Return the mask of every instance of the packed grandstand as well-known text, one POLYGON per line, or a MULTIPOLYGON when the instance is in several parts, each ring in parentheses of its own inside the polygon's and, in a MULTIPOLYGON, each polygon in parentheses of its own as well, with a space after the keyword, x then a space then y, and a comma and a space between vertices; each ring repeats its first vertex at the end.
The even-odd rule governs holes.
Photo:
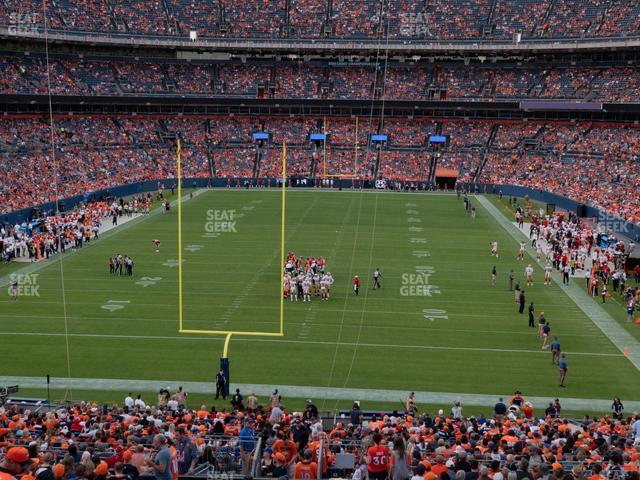
MULTIPOLYGON (((40 261, 98 233, 102 224, 123 214, 114 198, 91 198, 91 194, 142 181, 172 189, 177 175, 177 139, 180 143, 182 177, 208 187, 279 186, 282 179, 282 154, 287 151, 287 177, 309 180, 308 186, 333 187, 343 178, 353 188, 478 191, 498 193, 505 186, 554 194, 631 225, 640 223, 640 69, 640 2, 632 0, 454 0, 443 2, 396 0, 207 0, 0 1, 0 227, 1 258, 40 261), (44 240, 20 223, 37 216, 45 226, 44 240), (64 200, 79 196, 86 201, 63 213, 64 200)), ((640 470, 640 415, 625 413, 615 404, 603 418, 564 418, 557 404, 539 412, 523 399, 498 404, 485 415, 465 417, 459 404, 449 411, 381 411, 352 410, 323 417, 310 400, 304 412, 287 410, 277 395, 261 403, 252 395, 218 410, 207 405, 186 407, 186 395, 162 393, 149 405, 128 397, 119 407, 86 403, 27 408, 14 404, 0 410, 0 480, 173 479, 187 475, 223 480, 221 476, 417 480, 638 479, 640 470), (157 472, 154 460, 169 445, 171 472, 157 472)), ((127 199, 125 217, 150 212, 151 193, 127 199)), ((577 223, 587 238, 594 225, 577 223)))
POLYGON ((252 393, 245 398, 238 391, 227 408, 219 412, 204 405, 197 408, 186 408, 187 394, 181 390, 173 394, 163 389, 149 406, 139 395, 134 399, 130 393, 121 406, 103 406, 82 402, 76 405, 46 412, 24 411, 15 407, 0 411, 0 439, 9 459, 0 464, 0 472, 23 473, 22 479, 107 479, 166 478, 155 473, 149 462, 168 444, 172 460, 171 478, 186 476, 227 479, 235 475, 303 479, 324 478, 373 478, 382 471, 385 477, 435 480, 591 479, 637 479, 640 468, 640 416, 626 416, 619 400, 612 405, 612 416, 569 420, 562 417, 560 402, 550 403, 544 413, 535 411, 519 391, 506 403, 501 397, 487 416, 465 417, 459 401, 448 411, 414 414, 411 402, 407 412, 368 412, 358 401, 338 418, 323 419, 312 400, 308 398, 304 411, 293 412, 286 409, 277 389, 270 399, 259 399, 252 393), (372 455, 381 455, 380 469, 367 460, 372 455))
MULTIPOLYGON (((311 38, 328 37, 356 39, 378 38, 381 32, 393 39, 413 38, 468 39, 486 37, 509 40, 515 32, 528 37, 569 38, 629 36, 637 33, 640 26, 638 5, 631 1, 610 2, 599 0, 491 0, 440 2, 408 1, 387 2, 378 0, 281 0, 265 2, 219 0, 200 4, 176 0, 149 2, 142 0, 102 0, 97 2, 53 2, 48 6, 47 17, 50 29, 66 31, 118 33, 160 36, 188 36, 192 29, 207 37, 274 37, 311 38), (403 19, 424 18, 425 28, 419 30, 408 28, 403 19)), ((1 17, 6 23, 12 13, 33 14, 43 11, 38 0, 23 1, 17 10, 8 4, 2 6, 1 17)), ((44 15, 40 15, 35 22, 42 24, 44 15)))

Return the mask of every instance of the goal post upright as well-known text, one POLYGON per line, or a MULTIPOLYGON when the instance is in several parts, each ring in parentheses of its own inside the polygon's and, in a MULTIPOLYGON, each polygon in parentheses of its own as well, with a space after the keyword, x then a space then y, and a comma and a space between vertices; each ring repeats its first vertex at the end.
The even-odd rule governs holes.
POLYGON ((280 273, 280 283, 279 328, 277 332, 244 331, 232 330, 200 329, 190 329, 184 327, 183 298, 183 268, 182 263, 183 259, 182 236, 182 180, 181 157, 181 141, 177 138, 177 173, 178 185, 177 189, 178 195, 177 203, 178 221, 178 274, 179 334, 195 334, 219 336, 224 336, 224 346, 219 365, 227 380, 226 388, 228 391, 230 374, 229 349, 231 336, 264 337, 284 337, 284 263, 286 259, 285 250, 286 218, 287 162, 287 147, 284 141, 282 147, 281 196, 280 263, 279 267, 280 273))
POLYGON ((182 331, 183 327, 183 287, 182 283, 183 279, 182 262, 182 200, 181 202, 182 194, 181 155, 181 143, 180 138, 177 138, 177 171, 178 183, 177 187, 178 203, 177 209, 178 221, 178 282, 179 322, 179 330, 182 331))

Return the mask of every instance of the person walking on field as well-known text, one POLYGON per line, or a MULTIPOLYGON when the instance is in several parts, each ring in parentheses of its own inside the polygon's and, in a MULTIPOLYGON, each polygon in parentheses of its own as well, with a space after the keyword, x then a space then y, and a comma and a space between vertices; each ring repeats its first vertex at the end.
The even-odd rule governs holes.
POLYGON ((565 387, 566 373, 567 375, 568 367, 568 362, 565 356, 565 354, 562 354, 560 359, 559 362, 560 376, 559 381, 559 386, 561 387, 565 387))
POLYGON ((358 276, 357 275, 354 277, 353 286, 354 292, 357 297, 359 295, 359 291, 360 281, 358 276))
POLYGON ((542 347, 541 347, 543 350, 549 348, 549 346, 548 342, 551 329, 550 324, 551 323, 547 322, 543 325, 542 331, 543 341, 542 347))
POLYGON ((561 346, 559 341, 556 336, 554 338, 550 345, 550 349, 552 354, 552 364, 557 365, 559 365, 560 354, 561 350, 561 346))
POLYGON ((519 304, 519 313, 522 314, 523 314, 525 306, 525 291, 523 290, 520 291, 519 304))
POLYGON ((378 268, 374 271, 373 275, 374 283, 373 289, 380 288, 381 288, 380 281, 381 273, 378 268))
POLYGON ((542 338, 544 325, 546 324, 546 317, 545 319, 544 311, 541 311, 539 316, 538 319, 538 338, 542 338))

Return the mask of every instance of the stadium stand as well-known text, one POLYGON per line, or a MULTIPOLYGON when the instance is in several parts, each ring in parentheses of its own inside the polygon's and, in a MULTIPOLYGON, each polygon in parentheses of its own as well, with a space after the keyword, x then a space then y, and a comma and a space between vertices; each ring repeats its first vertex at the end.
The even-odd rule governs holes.
MULTIPOLYGON (((325 118, 326 129, 322 118, 213 118, 209 119, 185 118, 132 119, 83 117, 54 120, 56 162, 63 166, 58 172, 59 193, 64 197, 125 183, 172 177, 175 173, 175 149, 172 139, 179 135, 184 141, 186 176, 208 177, 210 160, 218 177, 270 177, 280 170, 280 146, 283 142, 296 147, 292 164, 299 173, 311 171, 315 163, 317 175, 348 176, 424 181, 429 173, 425 165, 434 153, 426 141, 427 135, 439 132, 450 137, 450 143, 438 150, 439 167, 457 170, 459 183, 513 184, 543 189, 592 205, 631 221, 640 221, 640 204, 634 192, 640 179, 640 131, 636 126, 606 125, 584 122, 569 124, 530 122, 508 122, 414 121, 403 119, 386 119, 380 130, 389 135, 389 142, 378 150, 367 144, 369 134, 378 132, 378 119, 358 118, 358 152, 356 157, 356 119, 325 118), (272 143, 260 148, 250 139, 254 131, 272 132, 272 143), (314 144, 308 140, 308 134, 324 130, 329 134, 326 143, 314 144), (488 155, 481 174, 477 176, 484 154, 488 155), (262 152, 256 167, 257 150, 262 152)), ((0 211, 7 212, 49 201, 52 195, 50 178, 51 170, 48 121, 41 119, 0 119, 0 152, 4 176, 0 180, 1 200, 0 211)))
MULTIPOLYGON (((212 93, 229 97, 361 99, 371 98, 375 82, 381 87, 375 96, 388 99, 409 100, 439 99, 427 93, 428 88, 446 91, 444 99, 502 100, 531 98, 573 100, 593 100, 617 103, 634 101, 640 89, 640 77, 636 67, 575 67, 533 68, 480 67, 440 64, 434 66, 389 64, 386 71, 369 66, 301 64, 271 66, 267 64, 184 62, 148 59, 129 59, 115 58, 90 59, 66 58, 50 58, 51 92, 61 95, 105 95, 110 96, 133 95, 208 95, 212 93)), ((46 64, 44 57, 35 54, 31 56, 0 56, 0 94, 47 94, 46 64)))
POLYGON ((410 472, 426 479, 471 478, 486 479, 503 478, 599 479, 603 478, 638 479, 640 446, 634 433, 640 417, 624 416, 569 420, 561 416, 561 404, 551 402, 543 413, 536 414, 532 405, 526 401, 519 407, 510 406, 507 414, 466 418, 457 404, 448 412, 422 413, 368 412, 356 407, 346 412, 344 421, 322 422, 316 407, 308 402, 304 412, 290 412, 282 406, 263 407, 256 400, 254 408, 239 407, 220 411, 206 407, 188 409, 166 390, 160 390, 155 406, 139 397, 135 401, 130 394, 125 407, 105 406, 82 402, 45 412, 23 412, 14 407, 0 411, 0 428, 5 456, 31 458, 30 473, 35 475, 44 471, 52 478, 135 478, 149 473, 148 461, 167 443, 176 461, 175 475, 205 476, 209 467, 226 474, 278 477, 293 475, 308 448, 311 452, 311 459, 326 477, 344 478, 355 470, 366 472, 365 457, 374 444, 390 445, 386 455, 403 454, 410 472), (345 457, 352 457, 353 467, 340 465, 345 457), (254 455, 242 456, 242 449, 248 446, 254 455))
MULTIPOLYGON (((175 0, 152 2, 129 0, 108 0, 71 2, 64 0, 47 6, 47 21, 50 28, 70 31, 124 33, 143 35, 186 36, 192 31, 203 37, 280 37, 284 36, 314 38, 326 35, 350 39, 377 38, 404 39, 510 39, 515 32, 527 37, 565 38, 608 37, 638 35, 640 29, 639 6, 632 0, 609 2, 598 0, 496 0, 437 2, 430 4, 402 1, 396 2, 337 0, 332 2, 321 0, 254 2, 249 0, 194 2, 175 0)), ((0 7, 0 24, 11 25, 11 13, 37 13, 37 25, 43 25, 42 4, 35 0, 25 0, 19 7, 0 7)))

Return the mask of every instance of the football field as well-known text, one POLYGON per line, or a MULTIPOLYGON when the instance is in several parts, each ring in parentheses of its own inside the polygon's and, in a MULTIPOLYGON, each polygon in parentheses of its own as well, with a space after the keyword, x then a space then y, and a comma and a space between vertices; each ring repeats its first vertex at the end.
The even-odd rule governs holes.
POLYGON ((36 294, 11 299, 5 286, 0 301, 1 376, 93 379, 152 380, 171 382, 213 382, 226 336, 180 332, 179 274, 182 270, 182 322, 184 331, 236 331, 229 344, 232 384, 302 387, 300 397, 314 396, 317 402, 325 389, 361 389, 372 392, 390 391, 449 392, 453 394, 507 395, 518 389, 531 396, 609 400, 613 395, 629 400, 640 400, 640 373, 624 354, 558 285, 543 286, 541 268, 535 264, 535 286, 524 286, 527 302, 534 301, 537 313, 542 309, 570 362, 566 388, 558 387, 558 371, 524 314, 519 314, 507 278, 510 268, 522 282, 526 261, 516 261, 517 242, 476 199, 477 218, 469 217, 456 195, 349 191, 287 191, 284 250, 303 257, 324 257, 335 280, 328 301, 284 302, 283 337, 250 334, 280 332, 281 238, 281 194, 278 190, 203 190, 182 203, 182 253, 178 254, 178 218, 176 209, 131 221, 78 251, 44 265, 23 265, 32 274, 36 294), (110 275, 106 260, 118 253, 131 256, 135 262, 133 276, 110 275), (373 290, 372 272, 377 268, 382 272, 381 289, 373 290), (490 256, 490 241, 498 240, 500 258, 490 256), (353 275, 361 276, 360 295, 353 294, 353 275), (499 276, 495 286, 491 284, 491 269, 495 265, 499 276), (162 240, 157 254, 152 239, 162 240))

